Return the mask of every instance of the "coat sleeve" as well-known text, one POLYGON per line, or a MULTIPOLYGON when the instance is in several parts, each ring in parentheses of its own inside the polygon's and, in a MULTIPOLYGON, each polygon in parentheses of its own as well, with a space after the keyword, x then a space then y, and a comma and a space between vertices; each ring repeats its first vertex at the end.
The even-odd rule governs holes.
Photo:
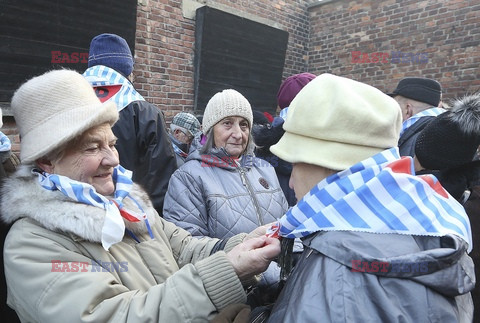
POLYGON ((165 219, 188 231, 194 236, 213 236, 208 227, 208 212, 206 202, 203 195, 203 190, 201 184, 197 182, 193 176, 182 167, 174 173, 170 180, 168 190, 166 195, 163 213, 165 219))
MULTIPOLYGON (((196 243, 189 235, 170 227, 166 228, 171 239, 178 239, 183 242, 173 248, 180 254, 191 254, 183 257, 193 259, 193 255, 199 255, 195 263, 184 264, 178 271, 172 273, 162 284, 152 284, 149 275, 139 275, 145 265, 141 263, 128 265, 128 275, 133 280, 129 282, 122 281, 116 272, 101 271, 92 269, 92 259, 75 242, 60 234, 55 234, 48 230, 37 226, 25 225, 25 221, 18 221, 14 226, 5 244, 5 269, 9 291, 8 302, 17 312, 22 321, 37 322, 176 322, 208 321, 227 304, 245 302, 245 295, 241 284, 223 251, 202 260, 202 249, 208 249, 205 242, 196 243), (132 289, 127 287, 130 282, 144 288, 132 289), (61 264, 53 266, 54 259, 63 259, 61 264), (64 270, 65 263, 69 263, 68 270, 64 270), (78 265, 73 269, 73 262, 78 265)), ((150 268, 151 273, 156 273, 158 269, 150 268)))

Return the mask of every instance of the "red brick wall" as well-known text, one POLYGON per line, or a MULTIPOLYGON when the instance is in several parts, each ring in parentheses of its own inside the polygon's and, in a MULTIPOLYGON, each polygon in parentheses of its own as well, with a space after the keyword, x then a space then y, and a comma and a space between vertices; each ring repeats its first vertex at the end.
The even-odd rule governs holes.
MULTIPOLYGON (((183 0, 139 0, 137 8, 137 25, 135 50, 134 85, 145 98, 159 107, 165 114, 168 123, 178 111, 193 111, 194 55, 194 43, 195 23, 194 19, 185 18, 182 13, 183 0)), ((274 27, 290 32, 284 72, 285 77, 295 73, 306 71, 308 62, 307 55, 309 24, 308 15, 308 5, 312 0, 208 0, 208 4, 212 6, 221 6, 228 12, 257 19, 263 19, 274 23, 274 27)), ((2 131, 11 138, 13 145, 13 151, 18 152, 20 147, 18 132, 13 117, 4 117, 4 124, 2 131)))
POLYGON ((310 7, 311 32, 309 46, 309 68, 316 74, 327 72, 352 78, 369 84, 387 92, 392 91, 401 78, 411 76, 427 77, 436 79, 441 83, 444 90, 444 99, 448 100, 480 89, 480 2, 476 0, 423 1, 413 0, 395 0, 381 1, 359 0, 355 1, 338 0, 310 7), (356 57, 352 60, 352 52, 360 52, 370 54, 377 52, 389 54, 388 62, 380 61, 367 63, 368 59, 372 60, 372 55, 356 57), (399 52, 416 54, 421 53, 420 62, 413 57, 406 56, 402 62, 392 61, 392 52, 399 52))
MULTIPOLYGON (((136 65, 134 70, 135 78, 135 85, 140 93, 163 110, 167 118, 167 123, 178 111, 193 111, 193 94, 194 76, 193 72, 195 20, 182 17, 182 0, 144 0, 139 2, 137 10, 137 28, 135 54, 136 65)), ((301 72, 307 69, 307 61, 306 56, 309 26, 308 17, 308 1, 302 0, 274 1, 244 0, 237 1, 220 0, 207 2, 213 6, 219 6, 228 9, 230 13, 241 15, 249 15, 275 22, 276 27, 289 32, 288 48, 284 70, 285 77, 291 74, 301 72)))

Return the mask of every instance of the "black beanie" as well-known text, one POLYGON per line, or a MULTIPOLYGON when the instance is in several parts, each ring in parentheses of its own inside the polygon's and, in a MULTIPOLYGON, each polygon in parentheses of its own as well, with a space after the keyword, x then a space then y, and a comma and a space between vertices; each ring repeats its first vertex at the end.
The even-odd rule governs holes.
POLYGON ((472 161, 480 144, 480 94, 469 96, 455 102, 452 109, 436 117, 428 124, 417 138, 415 146, 415 154, 421 165, 427 169, 434 170, 441 170, 458 167, 472 161))

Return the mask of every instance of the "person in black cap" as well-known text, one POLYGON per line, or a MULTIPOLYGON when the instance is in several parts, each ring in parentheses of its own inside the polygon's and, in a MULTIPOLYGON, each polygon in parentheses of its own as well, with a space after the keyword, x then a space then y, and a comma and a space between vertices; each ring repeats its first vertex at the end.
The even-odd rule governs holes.
POLYGON ((399 104, 402 110, 403 122, 398 144, 401 156, 409 156, 414 157, 414 150, 416 138, 421 130, 436 116, 446 111, 438 107, 441 101, 442 91, 440 83, 432 79, 424 78, 409 77, 401 80, 394 91, 390 94, 399 104))
MULTIPOLYGON (((473 249, 470 255, 474 261, 476 277, 480 277, 480 195, 480 161, 477 154, 480 144, 480 92, 455 101, 450 110, 440 115, 430 122, 418 136, 415 146, 415 169, 424 173, 431 173, 435 175, 446 190, 464 206, 471 223, 473 242, 473 249)), ((475 308, 480 310, 480 288, 478 286, 471 292, 475 308)), ((473 322, 480 322, 480 312, 475 310, 473 322)))
POLYGON ((162 216, 163 204, 170 177, 177 168, 176 158, 166 127, 163 112, 154 105, 148 102, 136 91, 129 78, 132 74, 134 61, 127 41, 118 35, 105 33, 96 36, 91 41, 89 52, 88 68, 83 75, 94 88, 97 95, 102 102, 113 101, 116 105, 119 112, 119 121, 111 128, 118 139, 116 147, 119 153, 120 164, 133 172, 133 180, 142 185, 149 195, 158 213, 162 216))

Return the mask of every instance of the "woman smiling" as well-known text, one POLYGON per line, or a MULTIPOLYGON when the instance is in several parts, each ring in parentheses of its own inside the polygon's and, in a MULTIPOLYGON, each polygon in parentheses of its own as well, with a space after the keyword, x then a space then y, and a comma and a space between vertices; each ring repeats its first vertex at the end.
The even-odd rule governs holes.
POLYGON ((2 220, 13 224, 4 243, 4 262, 8 293, 8 305, 15 309, 22 322, 178 322, 210 320, 223 310, 247 301, 242 282, 265 270, 272 259, 278 255, 280 249, 278 241, 262 236, 266 228, 260 228, 248 235, 242 234, 227 240, 209 239, 196 240, 186 231, 159 217, 145 191, 131 180, 132 173, 119 165, 119 156, 115 147, 116 139, 110 127, 118 120, 118 111, 113 103, 102 104, 86 80, 77 72, 66 70, 47 72, 28 81, 17 90, 12 100, 12 108, 21 136, 21 154, 22 166, 3 183, 1 199, 2 220))

